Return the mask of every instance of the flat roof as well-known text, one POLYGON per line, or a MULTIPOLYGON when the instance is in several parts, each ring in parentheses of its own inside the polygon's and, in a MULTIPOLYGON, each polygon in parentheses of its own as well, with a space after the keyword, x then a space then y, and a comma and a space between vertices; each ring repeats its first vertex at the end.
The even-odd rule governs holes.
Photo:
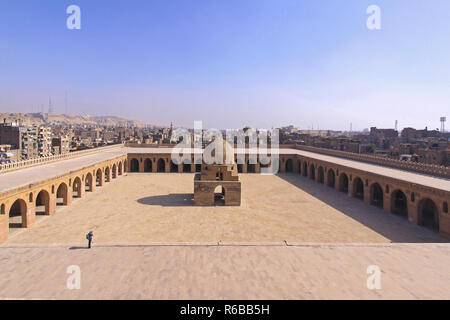
POLYGON ((115 158, 124 154, 123 148, 118 149, 100 150, 98 151, 100 152, 71 159, 64 160, 17 170, 15 171, 0 174, 0 192, 4 192, 15 189, 45 180, 53 177, 57 177, 83 168, 97 163, 115 158))

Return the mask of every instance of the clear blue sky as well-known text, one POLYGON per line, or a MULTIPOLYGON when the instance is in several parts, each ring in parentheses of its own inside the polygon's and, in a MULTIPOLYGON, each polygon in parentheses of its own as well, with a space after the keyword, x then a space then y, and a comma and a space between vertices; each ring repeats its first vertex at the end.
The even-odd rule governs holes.
POLYGON ((69 0, 0 0, 0 111, 29 112, 48 108, 48 96, 52 97, 55 112, 64 113, 64 97, 67 90, 69 114, 115 115, 160 125, 170 124, 193 127, 193 120, 203 120, 205 127, 236 128, 246 125, 262 128, 292 124, 304 128, 348 129, 351 121, 355 130, 371 127, 393 127, 397 118, 400 127, 439 128, 439 116, 448 115, 450 103, 450 1, 446 0, 313 0, 69 0), (366 9, 371 3, 381 7, 382 31, 371 31, 366 28, 366 9), (66 8, 72 4, 80 5, 82 14, 82 30, 66 29, 66 8))

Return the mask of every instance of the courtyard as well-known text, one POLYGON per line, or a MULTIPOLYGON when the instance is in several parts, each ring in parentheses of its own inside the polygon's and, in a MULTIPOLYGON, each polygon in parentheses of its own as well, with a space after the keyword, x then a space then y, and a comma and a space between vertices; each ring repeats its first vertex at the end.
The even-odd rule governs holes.
POLYGON ((448 268, 450 253, 448 243, 436 232, 410 223, 405 219, 382 210, 304 177, 294 174, 281 174, 277 176, 242 174, 242 205, 238 207, 196 207, 193 203, 193 174, 128 173, 67 206, 60 206, 54 216, 37 215, 37 222, 28 229, 14 228, 8 241, 0 246, 0 267, 3 271, 0 280, 0 299, 321 299, 450 299, 449 278, 448 268), (367 268, 374 265, 381 269, 381 289, 371 290, 367 286, 367 268), (81 272, 81 286, 79 290, 68 290, 68 266, 78 266, 81 272), (87 251, 85 235, 90 229, 95 231, 94 247, 87 251))
POLYGON ((124 243, 166 244, 171 243, 338 243, 388 243, 403 242, 412 243, 435 242, 448 242, 436 232, 410 223, 404 218, 391 214, 386 214, 382 210, 308 179, 295 174, 282 174, 275 176, 252 174, 242 174, 242 205, 238 207, 197 207, 193 205, 193 175, 182 173, 129 173, 92 193, 88 192, 82 199, 75 199, 69 207, 60 206, 54 216, 37 216, 37 222, 28 229, 14 228, 6 244, 84 244, 87 231, 94 230, 94 242, 107 244, 124 243))

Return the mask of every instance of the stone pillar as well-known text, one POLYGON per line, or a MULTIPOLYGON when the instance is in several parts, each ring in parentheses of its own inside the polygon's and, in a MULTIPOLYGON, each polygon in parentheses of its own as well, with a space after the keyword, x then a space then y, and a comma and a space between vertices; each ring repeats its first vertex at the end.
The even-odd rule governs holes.
POLYGON ((193 158, 192 160, 191 158, 191 173, 195 173, 196 169, 196 165, 193 158))
POLYGON ((328 170, 330 169, 326 170, 324 168, 324 185, 327 186, 328 186, 328 170))
MULTIPOLYGON (((170 173, 170 159, 168 160, 169 159, 164 159, 165 163, 165 173, 170 173)), ((179 166, 180 168, 180 163, 179 166)), ((182 164, 181 165, 182 167, 182 164)))
POLYGON ((152 164, 152 173, 156 173, 157 171, 157 160, 153 159, 152 164))
POLYGON ((109 176, 108 174, 107 176, 105 172, 105 180, 107 182, 111 182, 111 177, 112 175, 111 168, 109 168, 109 176))
POLYGON ((136 160, 138 160, 139 169, 138 172, 140 173, 144 173, 145 171, 145 167, 144 169, 145 163, 143 158, 140 158, 136 160))
POLYGON ((279 160, 279 172, 281 173, 285 173, 286 171, 286 159, 280 157, 279 160))
POLYGON ((335 190, 339 192, 340 182, 339 184, 340 178, 340 177, 336 175, 335 176, 335 187, 334 185, 335 190))
POLYGON ((178 164, 178 173, 182 173, 183 171, 184 164, 182 163, 180 164, 178 164))
POLYGON ((55 194, 51 194, 49 199, 48 210, 48 215, 54 215, 56 212, 56 196, 55 194))
POLYGON ((348 186, 348 196, 353 197, 354 195, 354 188, 353 179, 351 182, 349 179, 348 186))
POLYGON ((298 169, 299 163, 298 165, 299 160, 296 158, 294 158, 293 161, 294 161, 293 168, 293 173, 298 173, 299 167, 298 169))
POLYGON ((311 162, 308 166, 307 172, 307 176, 310 180, 312 178, 311 169, 311 162))
POLYGON ((91 192, 95 192, 96 190, 96 182, 94 181, 92 181, 91 186, 91 192))
POLYGON ((450 215, 447 213, 441 212, 439 215, 439 220, 440 234, 445 237, 448 238, 450 238, 450 215))
POLYGON ((9 229, 9 218, 7 214, 2 214, 4 215, 0 215, 0 243, 4 242, 8 239, 9 229))
POLYGON ((245 164, 242 164, 242 173, 247 173, 247 163, 243 163, 245 164))
POLYGON ((66 203, 63 204, 69 206, 72 202, 73 197, 72 194, 72 189, 73 188, 69 187, 68 186, 67 195, 66 203))
MULTIPOLYGON (((369 204, 370 206, 371 202, 371 196, 370 187, 368 187, 364 186, 364 203, 369 204)), ((383 201, 385 197, 383 195, 383 201)))
POLYGON ((383 191, 383 208, 384 212, 390 214, 392 213, 391 198, 390 196, 383 191))
POLYGON ((419 216, 417 202, 418 204, 417 198, 416 200, 413 204, 411 201, 408 201, 407 205, 408 213, 408 220, 412 223, 416 224, 417 226, 419 223, 419 216))
POLYGON ((261 172, 261 166, 259 160, 258 162, 255 166, 255 173, 256 173, 260 174, 261 172))
POLYGON ((23 228, 27 228, 31 226, 35 221, 36 217, 35 212, 35 208, 34 204, 27 203, 27 210, 25 214, 26 215, 22 217, 22 226, 23 228))
MULTIPOLYGON (((100 172, 99 185, 101 188, 104 184, 104 174, 103 170, 100 170, 101 174, 100 172)), ((95 181, 95 185, 97 182, 97 174, 96 172, 95 181)))
POLYGON ((84 197, 85 193, 85 182, 82 181, 80 184, 80 188, 79 197, 80 198, 84 197))
POLYGON ((316 182, 320 182, 319 171, 318 167, 315 167, 315 180, 316 182))

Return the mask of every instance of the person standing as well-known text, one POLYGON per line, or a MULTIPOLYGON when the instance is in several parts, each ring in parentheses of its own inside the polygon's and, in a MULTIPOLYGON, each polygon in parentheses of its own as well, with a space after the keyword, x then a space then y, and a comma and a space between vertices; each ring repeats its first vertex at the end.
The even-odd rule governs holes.
POLYGON ((86 237, 88 241, 88 247, 90 250, 91 246, 93 239, 93 235, 94 237, 93 231, 90 231, 86 236, 86 237))

